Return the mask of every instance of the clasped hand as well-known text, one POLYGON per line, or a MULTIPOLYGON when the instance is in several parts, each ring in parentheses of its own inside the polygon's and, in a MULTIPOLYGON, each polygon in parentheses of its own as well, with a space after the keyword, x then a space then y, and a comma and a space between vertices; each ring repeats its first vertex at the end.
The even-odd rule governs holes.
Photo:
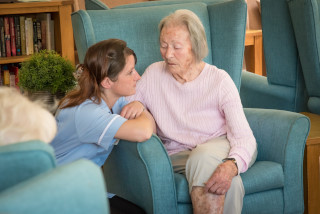
POLYGON ((237 168, 233 162, 231 161, 227 161, 225 162, 220 164, 213 173, 211 177, 209 179, 205 184, 205 191, 208 192, 219 195, 223 195, 226 194, 230 187, 231 186, 232 178, 237 175, 237 168))
POLYGON ((138 101, 134 101, 129 103, 123 107, 121 112, 120 115, 125 118, 131 120, 129 119, 134 119, 140 116, 141 114, 144 110, 145 109, 142 103, 138 101))

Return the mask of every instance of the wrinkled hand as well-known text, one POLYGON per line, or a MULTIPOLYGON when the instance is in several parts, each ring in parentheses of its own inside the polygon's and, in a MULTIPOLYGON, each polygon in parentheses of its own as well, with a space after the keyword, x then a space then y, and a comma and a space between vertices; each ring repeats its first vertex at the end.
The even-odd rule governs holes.
POLYGON ((233 162, 231 161, 226 161, 218 166, 212 175, 209 179, 205 184, 205 190, 208 192, 219 195, 224 195, 229 189, 231 185, 232 178, 237 175, 237 168, 233 162))
POLYGON ((123 107, 121 112, 120 115, 125 118, 131 120, 129 119, 133 119, 139 117, 144 110, 145 109, 142 103, 138 101, 134 101, 129 103, 123 107))

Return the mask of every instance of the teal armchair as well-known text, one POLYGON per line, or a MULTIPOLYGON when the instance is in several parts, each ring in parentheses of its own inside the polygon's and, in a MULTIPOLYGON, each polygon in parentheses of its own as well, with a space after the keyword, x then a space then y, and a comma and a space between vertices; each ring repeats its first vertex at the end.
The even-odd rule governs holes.
POLYGON ((106 189, 101 170, 99 167, 87 160, 80 160, 64 166, 56 167, 56 163, 52 147, 49 145, 39 141, 29 141, 0 147, 0 213, 33 214, 80 213, 78 214, 97 213, 102 213, 109 214, 109 207, 106 193, 106 189))
POLYGON ((290 13, 292 20, 294 32, 296 39, 304 77, 308 94, 308 109, 311 113, 320 114, 320 90, 319 86, 320 80, 320 15, 320 2, 317 0, 288 0, 288 4, 290 13))
MULTIPOLYGON (((80 62, 82 62, 87 48, 99 41, 111 38, 119 38, 127 41, 129 47, 136 52, 138 60, 136 68, 141 75, 148 65, 154 62, 162 60, 160 53, 158 40, 159 34, 157 27, 160 20, 171 12, 177 9, 189 9, 196 13, 202 21, 206 30, 209 48, 209 54, 205 61, 227 71, 230 75, 239 89, 242 71, 242 64, 244 49, 246 18, 246 4, 244 0, 215 1, 215 0, 201 2, 183 1, 158 1, 127 5, 113 9, 78 11, 72 14, 72 23, 80 62)), ((246 108, 245 113, 258 143, 258 155, 256 163, 245 173, 241 174, 246 192, 243 207, 242 213, 303 213, 304 208, 303 199, 303 155, 310 124, 308 118, 300 114, 281 110, 255 109, 246 108)), ((164 214, 168 213, 172 214, 177 213, 185 214, 192 213, 192 206, 186 178, 182 175, 173 172, 169 157, 159 138, 154 134, 148 141, 141 143, 134 143, 122 140, 114 148, 110 156, 106 161, 103 168, 108 190, 142 207, 147 213, 164 214)))
POLYGON ((240 94, 244 107, 253 108, 259 108, 278 109, 299 112, 307 111, 307 99, 308 97, 306 89, 301 66, 292 23, 287 2, 286 0, 261 0, 261 17, 263 37, 263 44, 267 77, 244 71, 242 75, 241 87, 240 94))

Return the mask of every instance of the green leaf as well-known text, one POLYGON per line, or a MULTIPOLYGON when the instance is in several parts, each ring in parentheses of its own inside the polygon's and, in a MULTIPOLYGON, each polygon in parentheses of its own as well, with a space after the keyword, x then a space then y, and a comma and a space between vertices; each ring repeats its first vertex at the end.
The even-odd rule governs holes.
POLYGON ((76 84, 76 80, 73 74, 75 68, 70 61, 64 58, 54 51, 42 50, 40 52, 33 55, 26 61, 22 62, 21 67, 19 71, 19 86, 26 90, 33 92, 36 91, 48 91, 54 94, 58 92, 64 93, 74 88, 76 84))

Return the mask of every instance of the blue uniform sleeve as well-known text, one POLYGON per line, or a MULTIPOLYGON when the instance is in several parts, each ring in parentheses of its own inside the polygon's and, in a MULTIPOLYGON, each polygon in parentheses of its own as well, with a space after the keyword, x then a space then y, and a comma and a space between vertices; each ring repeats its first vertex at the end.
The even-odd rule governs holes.
POLYGON ((128 104, 128 101, 124 98, 126 97, 121 97, 116 103, 113 108, 113 112, 117 114, 120 114, 123 107, 128 104))
POLYGON ((117 114, 111 114, 107 106, 99 105, 93 103, 90 103, 83 105, 77 110, 76 115, 76 129, 81 142, 86 143, 95 143, 101 146, 106 149, 115 142, 114 136, 123 123, 127 120, 126 119, 117 114))

